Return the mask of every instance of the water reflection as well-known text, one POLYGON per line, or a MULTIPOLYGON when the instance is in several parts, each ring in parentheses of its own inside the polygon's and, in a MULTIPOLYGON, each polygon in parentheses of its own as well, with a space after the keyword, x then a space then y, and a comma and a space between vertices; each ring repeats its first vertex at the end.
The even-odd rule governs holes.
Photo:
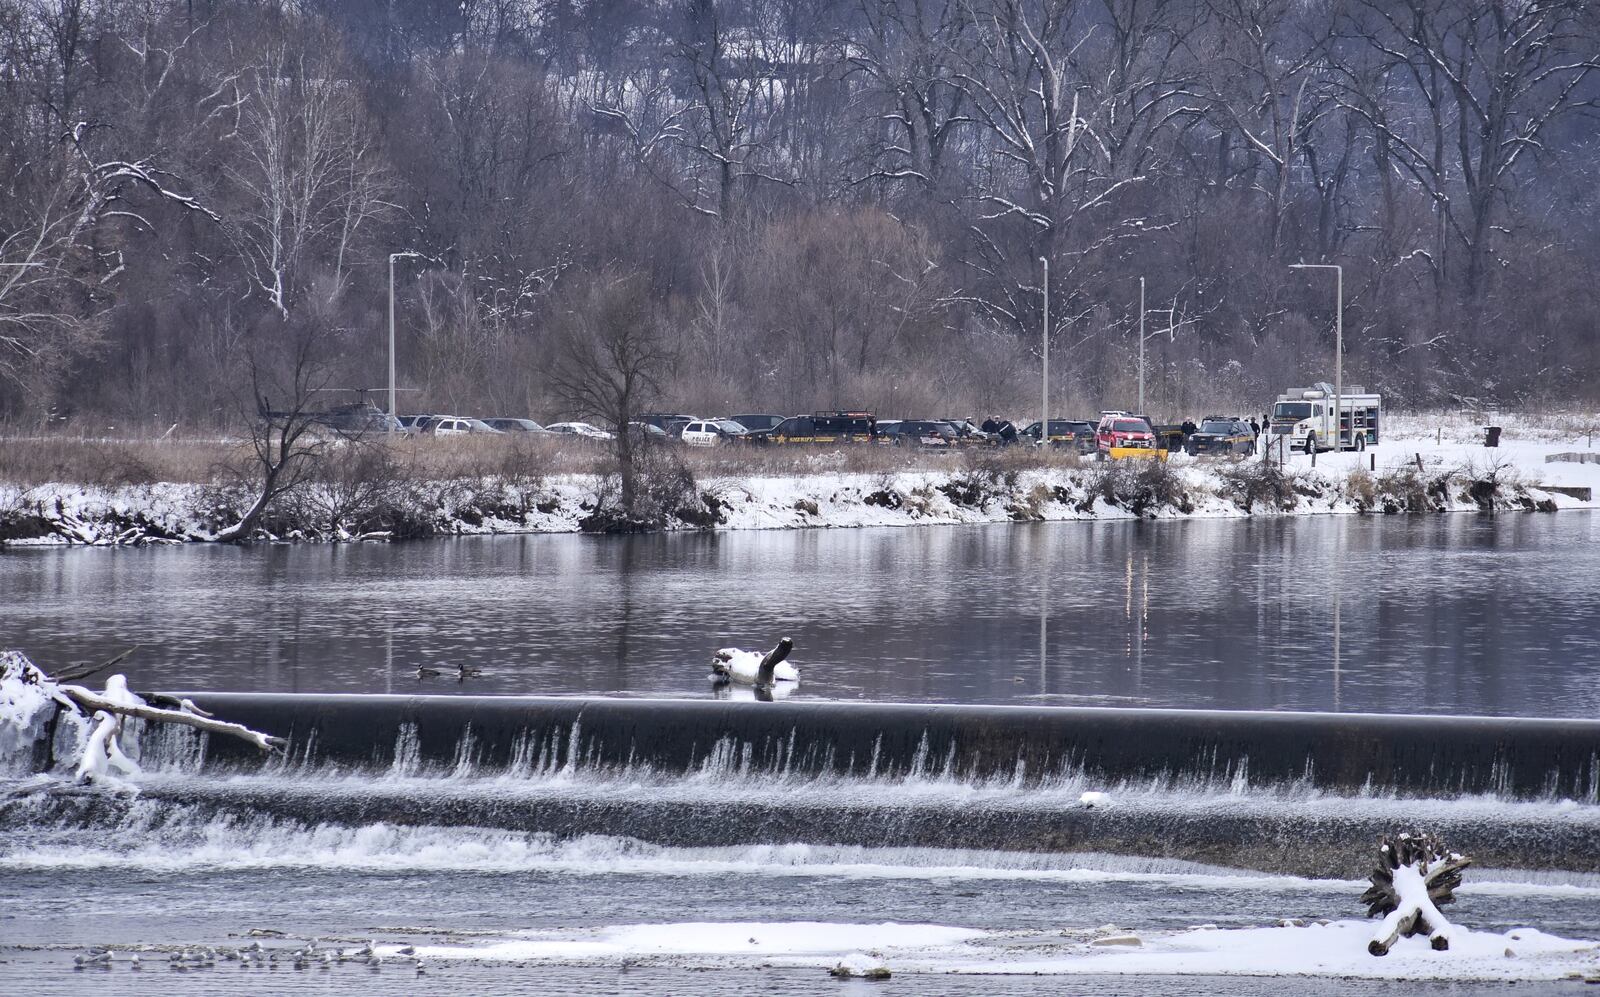
POLYGON ((1249 521, 1042 524, 963 528, 748 533, 614 538, 520 537, 377 545, 131 550, 14 550, 0 553, 0 635, 48 662, 102 659, 134 642, 144 646, 128 670, 140 684, 239 689, 708 695, 705 658, 720 646, 764 647, 789 634, 807 681, 796 697, 1003 702, 1142 703, 1185 706, 1600 715, 1600 644, 1591 622, 1600 591, 1600 516, 1566 512, 1555 516, 1384 518, 1323 517, 1249 521), (416 667, 462 664, 486 669, 482 679, 418 681, 416 667))

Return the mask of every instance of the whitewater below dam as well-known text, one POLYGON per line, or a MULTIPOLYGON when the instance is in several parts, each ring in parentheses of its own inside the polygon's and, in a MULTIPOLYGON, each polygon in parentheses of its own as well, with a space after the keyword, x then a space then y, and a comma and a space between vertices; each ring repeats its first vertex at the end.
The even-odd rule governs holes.
POLYGON ((883 993, 1276 993, 1338 994, 1512 991, 1583 992, 1582 976, 1600 970, 1600 658, 1586 608, 1600 603, 1600 523, 1581 512, 1555 517, 1097 524, 636 538, 515 537, 352 548, 33 550, 0 553, 0 607, 6 642, 51 665, 142 645, 125 667, 136 690, 197 691, 201 705, 291 740, 275 758, 194 733, 144 732, 136 794, 72 787, 50 771, 65 744, 5 760, 0 779, 0 993, 452 993, 806 993, 838 987, 823 971, 857 952, 892 969, 883 993), (1378 834, 1418 825, 1478 858, 1449 913, 1470 935, 1449 955, 1401 947, 1383 961, 1366 956, 1360 895, 1378 834), (802 682, 782 703, 722 701, 706 679, 711 649, 763 645, 791 635, 802 682), (170 966, 169 954, 256 944, 286 953, 312 939, 325 949, 375 944, 383 964, 170 966), (98 944, 113 947, 112 968, 74 969, 72 956, 98 944), (418 664, 482 667, 472 679, 414 677, 418 664), (1097 944, 1131 934, 1138 947, 1097 944))

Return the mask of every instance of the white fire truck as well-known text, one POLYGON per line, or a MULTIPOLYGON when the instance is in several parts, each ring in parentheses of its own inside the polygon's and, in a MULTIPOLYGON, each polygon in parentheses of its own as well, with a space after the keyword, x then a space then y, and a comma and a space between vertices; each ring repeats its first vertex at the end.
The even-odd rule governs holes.
POLYGON ((1273 411, 1270 426, 1271 439, 1288 436, 1290 447, 1308 452, 1341 449, 1363 450, 1381 442, 1381 395, 1369 393, 1361 386, 1347 386, 1339 398, 1331 384, 1320 382, 1309 388, 1292 388, 1279 396, 1273 411))

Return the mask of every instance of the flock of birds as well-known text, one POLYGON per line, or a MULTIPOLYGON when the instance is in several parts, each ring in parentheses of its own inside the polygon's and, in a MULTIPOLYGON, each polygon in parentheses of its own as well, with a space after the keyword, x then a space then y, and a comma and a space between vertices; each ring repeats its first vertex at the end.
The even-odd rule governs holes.
MULTIPOLYGON (((482 677, 484 673, 482 669, 461 663, 454 667, 458 682, 463 682, 470 678, 482 677)), ((448 666, 437 668, 419 665, 416 671, 416 676, 419 681, 431 678, 437 678, 447 674, 448 666)))
MULTIPOLYGON (((268 948, 257 941, 241 948, 187 948, 169 953, 166 963, 173 972, 214 968, 219 961, 238 963, 241 969, 276 969, 289 965, 295 970, 330 969, 337 965, 353 963, 375 970, 393 964, 414 966, 417 976, 427 975, 425 963, 412 946, 401 947, 387 959, 379 955, 373 942, 354 948, 322 948, 318 938, 299 948, 268 948)), ((109 948, 95 948, 74 957, 74 969, 79 970, 100 968, 111 969, 115 961, 109 948)), ((129 969, 137 971, 143 969, 146 963, 137 951, 128 958, 129 969)))

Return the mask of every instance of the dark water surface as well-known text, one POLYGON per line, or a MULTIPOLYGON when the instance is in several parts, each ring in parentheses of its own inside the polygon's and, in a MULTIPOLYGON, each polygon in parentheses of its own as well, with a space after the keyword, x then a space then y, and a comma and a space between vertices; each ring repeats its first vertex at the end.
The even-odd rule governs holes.
POLYGON ((384 545, 0 550, 0 638, 50 664, 102 657, 135 642, 142 648, 126 668, 134 685, 234 690, 709 695, 706 661, 717 646, 763 647, 788 634, 804 681, 796 695, 846 699, 1062 703, 1600 717, 1600 517, 1569 514, 1016 525, 627 537, 517 536, 384 545), (485 669, 482 679, 417 681, 415 668, 462 662, 485 669))

